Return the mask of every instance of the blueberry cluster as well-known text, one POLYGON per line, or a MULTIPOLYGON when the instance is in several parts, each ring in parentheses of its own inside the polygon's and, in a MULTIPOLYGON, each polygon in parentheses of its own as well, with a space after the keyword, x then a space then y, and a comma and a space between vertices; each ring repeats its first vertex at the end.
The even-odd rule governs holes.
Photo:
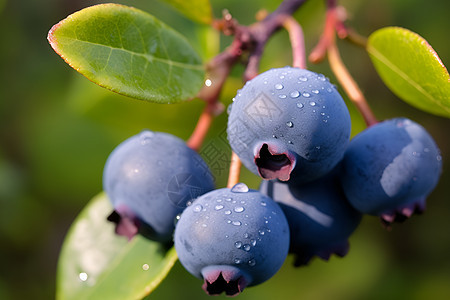
POLYGON ((438 148, 432 138, 421 125, 404 118, 392 119, 371 126, 350 140, 351 119, 345 103, 334 85, 323 75, 297 68, 285 67, 267 71, 249 81, 238 92, 230 109, 227 130, 230 145, 246 167, 263 179, 258 190, 249 189, 244 183, 238 183, 234 187, 215 189, 210 171, 201 157, 181 140, 169 134, 145 131, 124 141, 111 154, 106 163, 103 180, 104 188, 115 209, 108 219, 116 223, 116 232, 129 238, 139 233, 153 240, 168 243, 173 242, 180 261, 187 271, 204 281, 203 288, 208 294, 238 295, 245 287, 259 284, 271 278, 281 267, 289 253, 295 255, 295 266, 305 265, 315 256, 328 260, 331 255, 345 256, 349 249, 348 239, 358 226, 364 214, 379 216, 387 224, 401 220, 423 210, 426 198, 436 186, 441 173, 442 163, 438 148))

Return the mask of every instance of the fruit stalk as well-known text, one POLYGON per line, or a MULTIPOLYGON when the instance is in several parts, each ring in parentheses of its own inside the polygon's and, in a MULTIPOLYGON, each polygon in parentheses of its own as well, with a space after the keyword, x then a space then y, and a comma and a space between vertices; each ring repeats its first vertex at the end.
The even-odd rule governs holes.
POLYGON ((247 81, 256 76, 258 73, 259 62, 263 51, 264 46, 269 38, 286 22, 291 29, 295 35, 295 53, 296 60, 293 64, 306 65, 302 58, 296 58, 299 56, 303 56, 299 39, 302 41, 302 31, 293 24, 294 20, 291 16, 307 0, 284 0, 275 11, 267 15, 264 19, 249 26, 241 26, 228 12, 224 12, 223 19, 214 21, 213 26, 227 35, 234 35, 234 39, 230 46, 213 58, 206 66, 209 84, 205 84, 196 97, 205 101, 207 105, 199 118, 196 126, 187 143, 189 147, 195 150, 199 150, 210 127, 215 115, 219 114, 223 109, 219 102, 219 97, 225 82, 233 66, 240 61, 243 54, 248 53, 249 57, 246 63, 246 69, 243 76, 243 80, 247 81))
POLYGON ((306 69, 306 62, 305 49, 304 36, 302 28, 300 24, 291 16, 287 16, 283 24, 284 27, 288 32, 292 48, 293 63, 293 67, 297 67, 299 68, 306 69))
POLYGON ((235 152, 232 152, 229 174, 227 185, 228 188, 232 188, 233 186, 239 182, 240 172, 242 163, 238 156, 235 152))

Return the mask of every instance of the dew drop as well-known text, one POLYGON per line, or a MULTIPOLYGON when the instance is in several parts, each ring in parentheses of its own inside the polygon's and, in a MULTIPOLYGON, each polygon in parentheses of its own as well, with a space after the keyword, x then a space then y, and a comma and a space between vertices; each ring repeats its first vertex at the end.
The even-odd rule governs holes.
POLYGON ((243 183, 238 183, 231 188, 231 192, 238 193, 245 193, 249 191, 249 189, 247 185, 243 183))
POLYGON ((282 75, 278 77, 281 79, 284 79, 285 77, 286 76, 282 75))
POLYGON ((297 103, 297 107, 299 108, 303 108, 305 106, 301 103, 297 103))
POLYGON ((139 136, 141 145, 145 145, 150 143, 153 136, 154 136, 154 132, 148 130, 144 130, 139 136))
POLYGON ((317 80, 318 79, 322 81, 326 81, 326 77, 322 74, 320 74, 317 76, 317 80))
POLYGON ((261 229, 258 231, 260 235, 264 235, 265 233, 264 229, 261 229))
POLYGON ((440 155, 439 155, 436 157, 437 161, 441 161, 442 160, 442 156, 440 155))
POLYGON ((251 266, 255 266, 256 264, 256 260, 254 259, 252 259, 248 261, 248 265, 251 266))
POLYGON ((229 106, 228 104, 227 111, 228 116, 231 112, 232 106, 232 102, 229 106))
POLYGON ((281 84, 275 84, 275 89, 280 90, 284 88, 285 87, 281 84))
POLYGON ((228 202, 232 201, 232 198, 227 198, 224 200, 228 202))
POLYGON ((272 135, 272 137, 276 139, 278 137, 276 135, 272 135))
POLYGON ((212 81, 210 79, 206 79, 205 81, 205 85, 208 87, 210 87, 212 85, 212 81))
POLYGON ((227 210, 224 212, 226 215, 230 215, 232 213, 231 210, 227 210))
POLYGON ((143 264, 142 267, 143 270, 145 271, 149 270, 149 265, 147 264, 143 264))
POLYGON ((321 146, 316 146, 315 148, 318 150, 322 149, 321 148, 321 146))
POLYGON ((88 274, 84 272, 80 273, 79 274, 79 279, 82 281, 86 281, 88 278, 88 274))
POLYGON ((233 220, 232 225, 239 226, 242 224, 240 221, 234 221, 233 220))
POLYGON ((331 88, 327 88, 327 92, 331 93, 332 91, 332 89, 331 88))
POLYGON ((304 76, 302 76, 298 78, 300 81, 305 82, 309 79, 308 78, 304 76))
POLYGON ((316 106, 316 102, 312 101, 308 103, 312 106, 316 106))
POLYGON ((220 203, 224 200, 221 199, 217 199, 216 202, 220 203))
POLYGON ((326 114, 323 112, 319 114, 323 115, 321 116, 324 116, 326 114))
POLYGON ((244 244, 243 246, 243 250, 247 252, 249 252, 251 250, 251 246, 248 244, 244 244))
POLYGON ((294 126, 293 122, 289 121, 285 123, 287 124, 286 125, 291 128, 294 126))
POLYGON ((249 236, 249 234, 248 233, 244 233, 243 237, 244 235, 244 238, 248 238, 249 236))
POLYGON ((288 143, 289 144, 293 144, 293 142, 289 140, 288 143))
POLYGON ((235 264, 241 264, 242 262, 242 260, 238 258, 235 258, 234 261, 235 264))
POLYGON ((268 204, 264 201, 262 201, 260 202, 261 206, 265 206, 268 204))
POLYGON ((244 211, 246 209, 244 207, 240 206, 236 207, 234 209, 235 212, 240 213, 244 211))
POLYGON ((193 209, 195 211, 193 212, 198 212, 202 211, 203 208, 202 205, 198 204, 196 205, 195 205, 193 209))
POLYGON ((295 91, 297 90, 293 91, 290 93, 290 97, 292 98, 296 98, 300 96, 300 95, 299 91, 295 91))
POLYGON ((216 205, 215 208, 216 211, 223 209, 225 207, 222 205, 216 205))
POLYGON ((207 226, 207 224, 203 223, 201 226, 201 227, 206 228, 207 226))
POLYGON ((181 218, 181 214, 180 214, 176 215, 176 217, 174 219, 174 224, 176 227, 176 225, 180 219, 181 218))
POLYGON ((281 99, 285 99, 287 96, 285 94, 281 94, 277 96, 281 99))
POLYGON ((311 91, 311 92, 315 94, 319 94, 319 90, 315 89, 311 91))
POLYGON ((256 242, 257 244, 256 240, 252 239, 251 238, 250 242, 253 247, 256 246, 256 242))
POLYGON ((227 224, 231 224, 231 220, 227 220, 227 224))
POLYGON ((302 95, 304 97, 309 98, 311 95, 307 92, 303 92, 302 95))
POLYGON ((236 244, 234 244, 236 248, 240 249, 242 246, 243 245, 242 242, 238 241, 236 242, 234 243, 236 244))

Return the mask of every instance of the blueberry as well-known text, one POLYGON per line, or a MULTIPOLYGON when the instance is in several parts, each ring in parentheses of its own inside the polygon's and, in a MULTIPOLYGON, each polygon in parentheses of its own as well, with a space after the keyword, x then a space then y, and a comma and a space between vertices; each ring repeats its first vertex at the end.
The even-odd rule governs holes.
POLYGON ((296 255, 294 266, 306 265, 315 255, 327 261, 333 253, 341 257, 345 256, 349 249, 348 239, 360 223, 362 215, 349 204, 336 177, 338 173, 335 171, 315 181, 300 185, 273 180, 269 181, 263 180, 260 187, 262 193, 274 199, 280 206, 284 212, 290 226, 290 252, 296 255))
POLYGON ((193 275, 204 280, 203 289, 209 294, 219 294, 224 292, 228 295, 235 295, 241 292, 247 286, 252 286, 264 282, 275 274, 282 265, 287 255, 289 246, 289 228, 285 217, 279 206, 271 199, 255 190, 250 190, 244 183, 239 183, 231 189, 225 188, 215 190, 197 198, 182 214, 176 226, 174 237, 174 244, 181 264, 193 275))
POLYGON ((249 170, 265 179, 294 180, 298 183, 308 182, 318 178, 330 171, 342 158, 349 141, 351 125, 350 115, 344 101, 333 84, 323 75, 299 68, 284 67, 267 71, 248 81, 242 89, 238 91, 230 110, 227 130, 229 142, 234 152, 239 156, 243 163, 249 170))
POLYGON ((425 200, 437 184, 441 173, 442 165, 440 152, 434 140, 422 126, 406 118, 396 118, 373 125, 355 136, 350 143, 343 160, 343 170, 341 179, 345 194, 353 206, 363 213, 379 216, 388 224, 394 221, 400 221, 410 216, 415 212, 422 212, 425 208, 425 200))
POLYGON ((197 153, 186 146, 184 141, 170 134, 157 132, 144 131, 121 143, 109 156, 104 169, 103 180, 103 186, 114 207, 114 212, 110 215, 109 220, 117 223, 116 232, 129 238, 139 232, 153 240, 162 241, 171 241, 174 227, 174 218, 181 213, 190 201, 214 188, 213 179, 207 165, 197 153))

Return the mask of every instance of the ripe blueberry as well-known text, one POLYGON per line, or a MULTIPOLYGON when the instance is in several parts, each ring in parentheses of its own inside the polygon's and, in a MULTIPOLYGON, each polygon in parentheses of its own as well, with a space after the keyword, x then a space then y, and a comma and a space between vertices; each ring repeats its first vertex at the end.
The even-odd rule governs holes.
POLYGON ((109 156, 104 169, 103 180, 103 186, 115 209, 108 219, 116 223, 116 233, 129 237, 129 239, 139 232, 151 239, 164 242, 171 240, 174 227, 174 218, 183 211, 189 201, 214 188, 212 176, 206 164, 196 152, 186 146, 185 142, 175 136, 165 133, 144 131, 121 143, 109 156))
POLYGON ((329 82, 323 75, 299 68, 284 67, 267 71, 248 81, 242 89, 238 91, 230 110, 227 130, 229 142, 234 152, 239 156, 243 163, 249 170, 265 179, 294 180, 299 183, 311 181, 320 177, 330 171, 342 158, 350 137, 351 122, 349 113, 345 103, 334 85, 329 82))
POLYGON ((239 183, 231 189, 225 187, 205 194, 196 199, 192 204, 184 210, 176 226, 174 236, 175 247, 181 264, 193 275, 204 280, 203 289, 209 294, 219 294, 224 292, 228 295, 235 295, 241 292, 245 287, 259 284, 273 276, 282 265, 287 255, 289 246, 289 228, 285 217, 279 206, 271 199, 255 190, 250 190, 244 183, 239 183))
POLYGON ((344 156, 341 179, 344 191, 350 202, 355 208, 364 213, 380 216, 384 222, 389 223, 403 220, 409 217, 415 212, 421 213, 425 208, 426 198, 437 184, 441 173, 442 163, 439 149, 430 135, 422 126, 406 118, 396 118, 376 124, 363 131, 353 138, 344 156))
POLYGON ((281 207, 288 221, 290 229, 290 253, 296 254, 295 266, 306 265, 315 255, 327 261, 332 253, 341 257, 345 256, 349 249, 348 237, 353 233, 361 221, 362 215, 350 205, 347 201, 334 171, 333 172, 315 181, 300 185, 273 180, 269 181, 263 180, 260 187, 261 192, 275 200, 281 207))

